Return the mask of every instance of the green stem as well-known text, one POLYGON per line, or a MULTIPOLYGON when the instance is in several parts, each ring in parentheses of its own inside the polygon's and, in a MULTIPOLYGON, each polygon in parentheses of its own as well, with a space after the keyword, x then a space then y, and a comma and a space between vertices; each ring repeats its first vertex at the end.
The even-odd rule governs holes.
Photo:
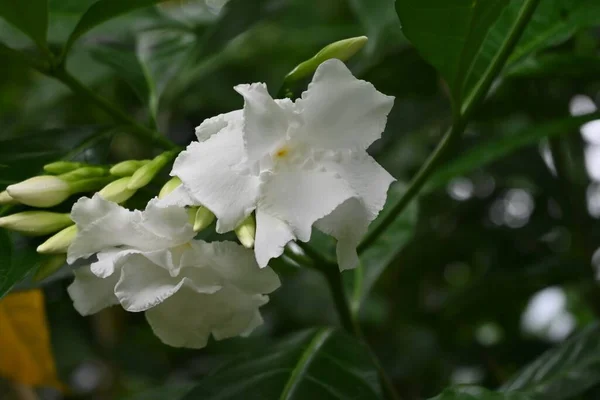
POLYGON ((494 80, 503 67, 521 36, 533 14, 540 0, 526 0, 520 10, 516 20, 509 33, 494 58, 477 84, 462 106, 460 115, 454 123, 451 129, 447 132, 434 151, 409 184, 408 189, 384 220, 369 233, 358 247, 359 254, 363 251, 379 237, 420 191, 434 171, 440 161, 447 153, 455 141, 459 139, 463 132, 475 107, 481 102, 489 90, 494 80))
POLYGON ((129 127, 132 133, 141 138, 150 141, 156 145, 166 149, 172 149, 178 147, 158 132, 144 126, 132 119, 125 113, 105 99, 101 97, 84 85, 62 67, 50 72, 46 72, 46 74, 60 81, 67 86, 76 94, 83 98, 87 99, 118 121, 129 127))

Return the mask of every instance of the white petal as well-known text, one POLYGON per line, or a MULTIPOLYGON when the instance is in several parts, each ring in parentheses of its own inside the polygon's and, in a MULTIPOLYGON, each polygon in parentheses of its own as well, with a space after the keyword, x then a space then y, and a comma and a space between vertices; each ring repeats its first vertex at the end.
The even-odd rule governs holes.
POLYGON ((200 258, 207 261, 215 271, 230 285, 234 285, 239 289, 250 294, 259 293, 269 293, 277 289, 280 285, 280 281, 276 273, 270 268, 259 268, 255 260, 253 252, 234 242, 215 242, 207 243, 200 241, 196 241, 192 243, 199 249, 200 258))
POLYGON ((105 278, 113 274, 116 269, 120 268, 125 261, 128 255, 138 253, 141 251, 131 248, 111 248, 97 253, 97 261, 92 263, 90 267, 92 272, 97 276, 101 278, 105 278))
POLYGON ((255 295, 250 296, 231 288, 223 289, 214 294, 198 294, 185 287, 159 305, 145 312, 146 317, 154 332, 164 343, 176 347, 201 348, 205 346, 211 332, 219 339, 245 334, 255 328, 259 322, 256 317, 257 308, 268 301, 267 296, 255 295))
POLYGON ((196 126, 195 132, 199 142, 203 142, 227 126, 229 122, 236 123, 241 122, 243 118, 243 110, 237 110, 231 112, 219 115, 205 120, 197 127, 196 126))
POLYGON ((373 85, 365 81, 356 79, 342 62, 336 59, 331 59, 323 63, 318 67, 308 88, 296 102, 297 107, 303 118, 304 125, 297 139, 305 141, 313 147, 329 149, 337 149, 342 148, 363 150, 380 137, 385 127, 387 116, 393 105, 394 98, 378 92, 373 85))
POLYGON ((142 219, 140 212, 132 212, 112 202, 104 200, 99 194, 95 194, 93 198, 81 198, 72 206, 71 217, 78 227, 78 234, 68 250, 68 262, 71 263, 77 259, 87 257, 101 250, 121 245, 131 245, 135 247, 140 244, 144 245, 143 241, 135 240, 139 237, 133 225, 142 219))
POLYGON ((268 263, 270 259, 279 257, 283 253, 285 245, 296 238, 288 224, 280 219, 265 212, 261 209, 256 209, 256 223, 257 225, 255 239, 255 254, 256 260, 261 268, 265 267, 268 263))
POLYGON ((120 303, 114 293, 114 288, 118 278, 118 273, 106 278, 100 278, 92 273, 89 266, 85 266, 74 270, 75 279, 68 288, 67 290, 74 304, 74 308, 82 315, 88 315, 93 314, 105 308, 120 303))
POLYGON ((156 205, 160 207, 176 206, 181 207, 196 205, 200 205, 189 194, 187 190, 184 185, 180 185, 170 193, 166 196, 156 202, 156 205))
POLYGON ((187 149, 178 156, 174 164, 172 174, 179 177, 182 181, 190 196, 196 200, 197 204, 203 205, 215 214, 218 219, 216 230, 220 233, 232 230, 253 211, 258 193, 259 179, 235 167, 244 157, 243 141, 241 127, 231 124, 202 143, 192 143, 187 149))
MULTIPOLYGON (((296 237, 300 240, 305 242, 309 240, 313 223, 317 220, 329 214, 339 205, 346 200, 356 196, 348 184, 334 174, 329 172, 312 170, 284 170, 269 176, 263 184, 261 196, 258 203, 258 209, 287 223, 296 237)), ((278 241, 275 236, 280 234, 281 228, 265 234, 279 247, 278 241)))
POLYGON ((141 225, 143 229, 153 234, 163 242, 162 246, 167 247, 175 246, 189 242, 196 234, 193 230, 192 226, 189 222, 189 217, 187 212, 184 208, 175 206, 161 207, 158 203, 158 199, 154 197, 148 204, 143 214, 141 225))
POLYGON ((128 258, 121 271, 121 276, 115 287, 115 293, 124 309, 131 312, 145 311, 161 303, 181 289, 184 285, 191 288, 196 292, 213 293, 221 288, 218 276, 208 268, 188 268, 178 276, 174 277, 165 269, 155 264, 143 255, 139 254, 128 258))
POLYGON ((249 85, 238 85, 234 89, 243 96, 245 101, 243 110, 244 122, 244 143, 249 162, 257 161, 266 155, 276 150, 278 146, 282 145, 285 141, 289 123, 288 112, 274 101, 268 92, 265 83, 257 83, 249 85))

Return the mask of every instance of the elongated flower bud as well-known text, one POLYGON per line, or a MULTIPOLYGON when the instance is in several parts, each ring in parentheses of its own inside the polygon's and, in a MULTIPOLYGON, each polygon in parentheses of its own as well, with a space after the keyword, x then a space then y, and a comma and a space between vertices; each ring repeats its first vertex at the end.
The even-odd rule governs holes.
POLYGON ((313 73, 321 63, 329 59, 336 58, 342 61, 346 61, 349 59, 364 47, 368 40, 367 36, 360 36, 337 41, 326 46, 322 49, 313 57, 299 64, 290 72, 286 75, 285 80, 287 82, 292 82, 300 79, 313 73))
POLYGON ((209 226, 215 219, 215 215, 209 210, 205 207, 201 206, 197 208, 197 210, 194 218, 193 231, 198 232, 209 226))
POLYGON ((29 206, 43 208, 52 207, 61 203, 69 197, 72 193, 70 186, 68 183, 56 176, 37 176, 7 187, 7 192, 12 198, 21 203, 29 206))
POLYGON ((247 248, 252 248, 254 245, 256 230, 256 223, 255 218, 253 214, 251 214, 235 229, 235 233, 243 246, 247 248))
POLYGON ((66 262, 66 254, 59 254, 48 257, 42 261, 39 267, 33 276, 33 281, 38 282, 48 277, 60 269, 66 262))
POLYGON ((58 213, 43 211, 27 211, 0 218, 0 227, 19 232, 23 234, 34 236, 42 236, 56 232, 72 224, 69 214, 58 213))
POLYGON ((75 238, 77 234, 78 230, 76 225, 72 225, 66 228, 65 228, 51 237, 43 243, 37 247, 37 252, 44 254, 58 254, 67 253, 68 248, 75 238))
POLYGON ((62 161, 58 161, 49 164, 45 164, 43 168, 46 173, 50 174, 55 175, 63 174, 86 166, 86 164, 80 162, 62 161))
POLYGON ((132 176, 132 178, 128 185, 128 188, 133 190, 138 189, 147 185, 170 160, 173 157, 174 153, 170 152, 165 152, 156 157, 149 162, 138 169, 132 176))
POLYGON ((17 204, 18 202, 8 194, 7 190, 0 192, 0 205, 13 204, 17 204))
POLYGON ((163 198, 172 192, 179 186, 181 185, 181 180, 177 177, 173 177, 173 178, 166 182, 164 186, 161 189, 158 195, 158 198, 161 199, 163 198))
POLYGON ((150 160, 127 160, 114 165, 109 171, 111 175, 122 177, 130 176, 134 174, 139 168, 146 164, 150 162, 150 160))
POLYGON ((136 193, 136 190, 132 190, 127 188, 128 185, 132 177, 124 177, 110 183, 98 192, 105 200, 111 201, 119 204, 126 201, 136 193))
POLYGON ((103 167, 98 167, 86 166, 69 172, 58 176, 64 180, 69 182, 105 176, 107 175, 107 170, 103 167))

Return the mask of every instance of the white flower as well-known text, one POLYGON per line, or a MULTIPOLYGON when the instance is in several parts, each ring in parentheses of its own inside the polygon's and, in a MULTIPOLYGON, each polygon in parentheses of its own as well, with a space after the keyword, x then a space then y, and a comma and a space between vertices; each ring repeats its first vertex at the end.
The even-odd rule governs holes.
POLYGON ((173 346, 200 348, 205 346, 210 334, 219 339, 248 334, 263 321, 258 308, 269 301, 266 295, 276 289, 280 284, 277 276, 270 268, 260 269, 253 258, 252 252, 232 242, 209 243, 192 240, 195 235, 185 210, 177 207, 159 207, 153 199, 144 211, 130 211, 97 195, 92 198, 82 198, 73 206, 71 217, 77 223, 78 234, 68 251, 68 263, 96 254, 98 259, 90 265, 75 270, 75 281, 67 288, 76 308, 83 316, 95 313, 106 307, 120 303, 125 310, 133 312, 145 311, 146 318, 157 336, 165 343, 173 346))
POLYGON ((235 86, 235 90, 245 98, 244 108, 206 120, 195 130, 199 141, 192 143, 176 160, 171 174, 180 178, 184 184, 164 200, 166 204, 203 205, 217 216, 217 232, 231 231, 255 210, 257 224, 255 248, 256 260, 261 267, 283 252, 283 247, 291 240, 309 241, 313 225, 338 239, 337 255, 341 270, 358 265, 356 246, 385 203, 387 189, 394 179, 365 152, 369 145, 380 137, 394 99, 377 91, 370 83, 356 79, 341 61, 332 58, 319 66, 307 91, 295 103, 288 99, 273 100, 262 83, 235 86))

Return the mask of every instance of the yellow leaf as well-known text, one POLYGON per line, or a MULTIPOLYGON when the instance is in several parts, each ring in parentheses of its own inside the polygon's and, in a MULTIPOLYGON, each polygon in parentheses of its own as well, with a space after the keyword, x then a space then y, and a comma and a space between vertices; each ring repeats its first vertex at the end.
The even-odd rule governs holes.
POLYGON ((45 313, 43 292, 39 289, 12 293, 0 300, 0 376, 4 377, 19 383, 31 386, 51 386, 62 390, 63 388, 57 377, 55 364, 51 349, 49 331, 45 313))

